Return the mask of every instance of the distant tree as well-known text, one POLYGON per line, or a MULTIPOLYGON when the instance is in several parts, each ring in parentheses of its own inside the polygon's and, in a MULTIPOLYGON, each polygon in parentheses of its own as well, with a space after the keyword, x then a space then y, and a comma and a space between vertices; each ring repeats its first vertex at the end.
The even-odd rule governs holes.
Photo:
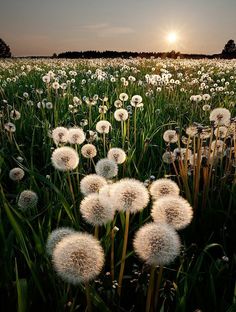
POLYGON ((57 54, 55 53, 53 53, 52 58, 57 58, 57 54))
POLYGON ((11 53, 10 48, 4 41, 4 40, 0 38, 0 58, 9 58, 11 57, 11 53))
POLYGON ((236 56, 236 46, 234 40, 232 40, 232 39, 228 41, 225 46, 222 52, 222 57, 227 58, 235 58, 236 56))

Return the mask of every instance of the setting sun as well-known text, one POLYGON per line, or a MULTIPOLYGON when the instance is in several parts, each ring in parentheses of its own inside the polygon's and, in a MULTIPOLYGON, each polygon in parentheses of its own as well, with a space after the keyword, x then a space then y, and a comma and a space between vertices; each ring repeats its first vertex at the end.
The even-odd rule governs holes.
POLYGON ((174 32, 172 32, 168 34, 167 37, 167 41, 170 43, 175 43, 176 42, 178 38, 176 33, 174 32))

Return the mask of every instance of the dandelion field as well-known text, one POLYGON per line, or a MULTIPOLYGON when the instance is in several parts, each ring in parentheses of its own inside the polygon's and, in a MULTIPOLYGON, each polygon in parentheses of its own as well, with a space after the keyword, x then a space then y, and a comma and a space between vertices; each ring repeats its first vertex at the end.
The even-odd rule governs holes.
POLYGON ((124 311, 235 311, 235 232, 233 228, 235 217, 236 195, 236 62, 223 60, 163 60, 159 59, 71 60, 23 60, 0 61, 0 169, 0 238, 1 242, 0 283, 1 311, 124 311))

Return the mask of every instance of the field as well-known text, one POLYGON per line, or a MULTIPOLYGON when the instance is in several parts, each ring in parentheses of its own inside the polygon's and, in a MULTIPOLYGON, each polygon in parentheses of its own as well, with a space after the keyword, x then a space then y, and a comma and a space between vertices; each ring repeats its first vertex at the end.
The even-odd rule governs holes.
POLYGON ((8 311, 166 311, 221 311, 234 312, 236 307, 235 289, 235 233, 233 229, 236 203, 236 62, 219 60, 163 60, 159 59, 71 60, 0 60, 0 169, 0 238, 1 242, 0 283, 1 311, 8 311))

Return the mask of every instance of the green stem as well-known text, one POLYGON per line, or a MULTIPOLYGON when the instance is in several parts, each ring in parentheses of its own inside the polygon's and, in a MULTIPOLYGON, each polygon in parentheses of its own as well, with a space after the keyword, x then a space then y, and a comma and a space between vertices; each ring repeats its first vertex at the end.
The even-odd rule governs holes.
POLYGON ((121 265, 119 274, 118 285, 118 294, 120 297, 121 293, 122 283, 124 271, 125 266, 125 262, 127 247, 128 238, 129 224, 129 220, 130 212, 128 211, 126 211, 126 215, 125 230, 124 235, 123 248, 121 261, 121 265))
POLYGON ((157 268, 153 267, 151 269, 149 283, 146 302, 146 307, 145 311, 148 312, 150 311, 151 304, 153 293, 154 286, 155 274, 155 269, 157 268))

